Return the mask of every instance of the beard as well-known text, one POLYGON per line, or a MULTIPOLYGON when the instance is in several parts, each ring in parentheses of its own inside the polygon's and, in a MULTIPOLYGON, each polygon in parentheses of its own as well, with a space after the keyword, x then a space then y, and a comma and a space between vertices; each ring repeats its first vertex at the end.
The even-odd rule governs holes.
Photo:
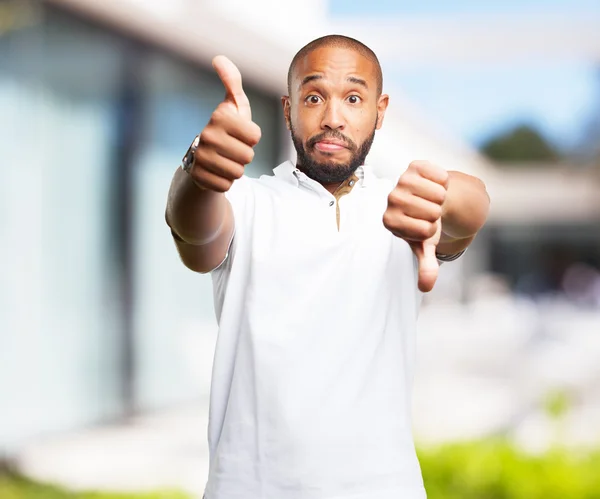
POLYGON ((297 167, 310 178, 322 184, 327 184, 340 183, 344 181, 354 173, 358 167, 363 165, 366 158, 370 150, 375 136, 376 126, 374 125, 371 133, 367 139, 358 147, 354 142, 337 130, 332 129, 319 134, 309 139, 305 146, 302 141, 296 134, 294 129, 291 125, 291 135, 293 143, 297 153, 297 167), (329 139, 333 139, 343 141, 345 145, 352 154, 351 160, 347 163, 342 163, 331 161, 320 162, 314 159, 315 149, 316 143, 329 139))

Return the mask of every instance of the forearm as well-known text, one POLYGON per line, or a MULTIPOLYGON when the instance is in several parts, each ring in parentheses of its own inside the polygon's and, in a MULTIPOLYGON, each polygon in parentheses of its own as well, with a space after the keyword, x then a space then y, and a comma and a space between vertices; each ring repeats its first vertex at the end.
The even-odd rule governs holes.
POLYGON ((226 254, 234 228, 233 217, 230 204, 223 193, 201 189, 194 183, 189 175, 178 168, 174 176, 169 192, 165 217, 167 223, 173 232, 177 248, 184 264, 193 270, 200 272, 210 271, 222 261, 226 254))
POLYGON ((437 250, 439 254, 452 254, 460 252, 470 244, 487 219, 490 201, 484 183, 477 178, 460 172, 451 171, 446 198, 442 207, 442 235, 437 250))
POLYGON ((200 245, 213 238, 218 231, 225 217, 227 201, 222 193, 206 190, 202 190, 194 184, 189 175, 179 169, 175 173, 169 192, 165 217, 168 224, 176 235, 189 244, 200 245))

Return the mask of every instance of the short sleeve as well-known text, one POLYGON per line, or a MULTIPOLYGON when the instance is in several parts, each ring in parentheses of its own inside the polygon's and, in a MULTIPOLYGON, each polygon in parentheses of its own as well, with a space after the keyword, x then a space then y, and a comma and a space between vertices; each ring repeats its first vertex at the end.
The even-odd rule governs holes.
POLYGON ((224 195, 231 205, 234 218, 234 230, 224 259, 213 271, 229 269, 234 258, 238 241, 246 233, 248 225, 251 223, 251 208, 253 192, 253 180, 246 176, 244 176, 234 182, 229 190, 224 195))

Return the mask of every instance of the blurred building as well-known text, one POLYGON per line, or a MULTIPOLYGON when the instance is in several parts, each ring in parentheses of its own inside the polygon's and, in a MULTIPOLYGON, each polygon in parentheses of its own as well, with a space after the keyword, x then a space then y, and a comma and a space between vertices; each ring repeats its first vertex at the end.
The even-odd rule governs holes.
MULTIPOLYGON (((146 11, 132 2, 18 2, 1 3, 2 31, 0 41, 1 171, 0 196, 2 284, 0 295, 0 448, 10 449, 29 437, 81 427, 203 396, 198 380, 209 375, 214 328, 210 281, 183 270, 174 252, 164 220, 166 193, 173 173, 192 138, 203 126, 224 94, 221 83, 210 68, 210 55, 220 50, 217 39, 210 46, 188 26, 180 29, 167 13, 146 11), (140 33, 139 26, 164 39, 172 35, 186 40, 188 51, 140 33), (202 47, 202 58, 190 56, 195 45, 202 47)), ((246 86, 256 120, 264 135, 248 173, 254 176, 267 171, 282 158, 282 131, 278 98, 272 87, 255 83, 246 86)))
MULTIPOLYGON (((514 164, 499 166, 488 178, 489 190, 493 200, 493 209, 480 245, 487 246, 480 254, 486 261, 482 263, 482 268, 506 277, 508 284, 517 292, 532 296, 565 293, 565 280, 570 271, 578 266, 587 268, 590 279, 600 279, 600 171, 592 165, 559 164, 514 164)), ((600 289, 598 292, 597 301, 600 305, 600 289)), ((589 285, 598 286, 590 281, 589 285)))

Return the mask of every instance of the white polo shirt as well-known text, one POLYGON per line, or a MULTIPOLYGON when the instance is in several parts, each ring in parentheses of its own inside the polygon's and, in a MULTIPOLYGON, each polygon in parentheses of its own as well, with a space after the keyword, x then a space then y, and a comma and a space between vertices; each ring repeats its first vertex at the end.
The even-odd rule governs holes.
POLYGON ((235 182, 228 194, 235 216, 235 235, 227 259, 212 273, 219 332, 213 368, 209 429, 210 467, 205 499, 424 499, 425 493, 411 433, 411 398, 417 313, 421 298, 417 285, 417 262, 406 242, 392 235, 383 225, 382 218, 393 183, 376 177, 363 167, 342 188, 346 194, 336 197, 287 162, 274 169, 275 175, 252 179, 245 177, 235 182))

